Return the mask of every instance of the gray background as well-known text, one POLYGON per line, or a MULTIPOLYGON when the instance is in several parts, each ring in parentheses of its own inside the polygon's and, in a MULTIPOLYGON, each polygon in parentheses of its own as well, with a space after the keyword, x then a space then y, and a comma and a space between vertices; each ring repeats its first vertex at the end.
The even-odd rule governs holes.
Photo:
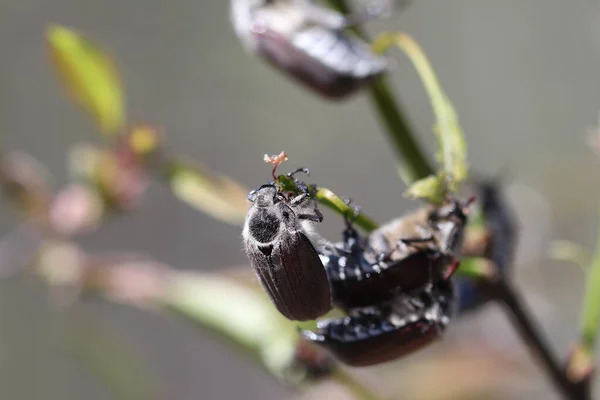
MULTIPOLYGON (((263 183, 266 171, 261 154, 287 150, 293 166, 309 165, 319 182, 361 204, 375 219, 386 220, 406 210, 411 204, 401 196, 405 188, 396 179, 393 154, 363 94, 341 104, 327 104, 274 73, 260 61, 245 54, 228 25, 228 1, 156 0, 0 0, 0 130, 4 148, 26 150, 47 166, 57 187, 66 181, 65 153, 74 142, 97 140, 87 116, 66 99, 48 63, 43 34, 50 22, 76 27, 108 47, 116 57, 125 81, 130 117, 165 126, 171 150, 188 154, 250 186, 263 183)), ((549 239, 568 238, 593 246, 597 228, 596 204, 600 195, 598 160, 585 146, 585 131, 596 124, 600 101, 600 3, 589 0, 456 0, 450 1, 416 0, 408 10, 389 20, 370 23, 371 32, 398 28, 411 34, 424 47, 458 112, 469 143, 471 165, 476 171, 493 174, 505 168, 511 175, 510 198, 521 219, 524 233, 516 269, 517 279, 562 355, 575 332, 583 276, 578 268, 545 260, 542 254, 549 239)), ((140 355, 172 399, 279 398, 289 393, 231 350, 180 321, 87 299, 72 311, 96 319, 116 333, 129 348, 140 355)), ((64 349, 73 322, 48 304, 47 290, 33 280, 10 280, 0 286, 0 388, 3 399, 111 399, 99 381, 64 349)), ((174 201, 167 191, 154 186, 140 210, 106 226, 84 242, 89 251, 128 249, 143 251, 180 269, 213 269, 245 264, 238 228, 224 225, 174 201)), ((515 384, 515 398, 550 398, 547 381, 535 369, 499 311, 493 306, 454 328, 444 345, 469 342, 471 335, 515 350, 530 367, 532 376, 525 384, 515 384)), ((431 108, 411 64, 398 52, 393 83, 428 149, 434 149, 431 108)), ((18 222, 15 213, 0 205, 0 232, 7 232, 18 222)), ((337 219, 327 218, 323 230, 329 238, 337 238, 337 219)))

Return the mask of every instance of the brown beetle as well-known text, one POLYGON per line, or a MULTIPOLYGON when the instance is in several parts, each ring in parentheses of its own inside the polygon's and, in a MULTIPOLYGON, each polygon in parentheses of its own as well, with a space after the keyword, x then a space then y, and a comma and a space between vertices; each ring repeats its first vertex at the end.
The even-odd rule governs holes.
POLYGON ((322 252, 321 259, 327 271, 332 288, 334 304, 345 309, 363 307, 388 301, 400 293, 409 293, 441 280, 447 280, 458 267, 465 225, 471 199, 464 203, 454 199, 439 207, 427 206, 407 215, 389 222, 370 234, 368 238, 362 238, 348 223, 343 243, 322 252))
POLYGON ((443 334, 454 313, 455 302, 453 284, 449 280, 440 282, 429 289, 425 289, 411 295, 405 294, 399 295, 389 302, 374 306, 350 310, 348 317, 320 321, 316 331, 302 331, 302 336, 306 339, 326 347, 339 359, 346 364, 353 366, 369 366, 393 360, 412 353, 430 344, 443 334))
POLYGON ((262 286, 280 313, 289 319, 301 321, 314 319, 328 312, 331 307, 331 294, 327 275, 315 247, 319 246, 319 238, 309 225, 313 222, 322 222, 322 215, 307 191, 291 199, 281 192, 275 184, 266 184, 250 193, 249 198, 253 203, 248 212, 243 230, 244 248, 262 286))
POLYGON ((258 54, 277 69, 287 74, 322 96, 332 99, 340 99, 350 95, 388 69, 388 59, 373 52, 368 43, 344 30, 351 25, 349 18, 335 11, 316 4, 309 0, 231 0, 230 19, 236 33, 247 51, 258 54))

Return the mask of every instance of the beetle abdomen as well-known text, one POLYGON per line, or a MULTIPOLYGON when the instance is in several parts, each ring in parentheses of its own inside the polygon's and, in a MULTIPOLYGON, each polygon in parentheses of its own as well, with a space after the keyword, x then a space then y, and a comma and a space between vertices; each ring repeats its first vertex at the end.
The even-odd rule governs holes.
POLYGON ((435 340, 444 332, 453 312, 454 297, 452 284, 448 282, 442 284, 431 293, 423 292, 418 300, 412 299, 409 308, 402 303, 398 309, 398 302, 406 302, 402 297, 387 305, 354 310, 352 316, 324 321, 320 324, 316 332, 304 331, 303 336, 307 339, 325 346, 337 357, 346 364, 354 366, 367 366, 386 362, 411 353, 426 346, 435 340))
POLYGON ((425 250, 411 255, 396 262, 379 263, 371 264, 363 258, 359 261, 347 262, 340 264, 340 258, 335 256, 329 256, 329 262, 325 264, 332 290, 334 301, 337 305, 343 308, 350 308, 363 307, 388 301, 400 293, 409 293, 442 279, 445 268, 452 260, 433 250, 425 250))
POLYGON ((308 238, 301 232, 282 234, 274 244, 263 248, 250 240, 245 242, 247 252, 254 255, 250 260, 262 286, 273 303, 282 315, 291 320, 303 321, 316 319, 331 310, 331 295, 326 273, 318 255, 308 238))
POLYGON ((254 31, 258 46, 257 50, 270 64, 295 78, 324 96, 330 98, 340 98, 346 96, 355 91, 378 75, 385 71, 387 67, 387 60, 383 57, 379 56, 372 52, 367 44, 346 34, 319 26, 314 26, 294 34, 289 38, 267 27, 262 27, 254 31))

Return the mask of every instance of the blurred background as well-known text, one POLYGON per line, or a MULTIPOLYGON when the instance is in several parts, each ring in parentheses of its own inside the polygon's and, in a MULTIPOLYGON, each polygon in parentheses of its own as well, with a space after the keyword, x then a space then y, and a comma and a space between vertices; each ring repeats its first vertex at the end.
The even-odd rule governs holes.
MULTIPOLYGON (((156 0, 0 0, 0 129, 3 148, 26 150, 49 168, 56 188, 68 181, 65 156, 71 144, 99 140, 89 118, 66 98, 48 61, 43 32, 51 22, 78 29, 112 52, 123 75, 130 118, 164 127, 170 151, 188 155, 252 188, 268 179, 269 168, 262 161, 263 154, 286 151, 290 158, 284 169, 309 166, 314 180, 343 196, 350 196, 378 221, 386 221, 415 206, 402 196, 405 188, 397 178, 394 154, 374 115, 365 93, 337 105, 320 100, 244 52, 229 24, 228 1, 156 0)), ((402 30, 413 36, 427 53, 459 115, 468 143, 472 169, 479 174, 507 173, 507 196, 521 223, 521 239, 514 273, 516 282, 560 355, 564 357, 575 335, 584 274, 575 266, 549 261, 545 255, 550 240, 562 238, 580 242, 591 251, 598 231, 597 205, 600 193, 597 157, 586 146, 586 135, 597 126, 600 107, 600 2, 589 0, 476 0, 414 0, 409 8, 387 20, 369 22, 368 31, 402 30)), ((119 352, 141 360, 152 377, 148 384, 160 386, 169 399, 277 399, 296 395, 212 335, 204 334, 180 320, 117 305, 95 299, 84 299, 65 312, 50 304, 46 287, 34 279, 16 278, 0 283, 0 386, 3 399, 113 399, 99 376, 79 361, 72 349, 72 337, 108 331, 123 350, 119 352)), ((81 241, 87 251, 128 250, 144 253, 179 269, 216 271, 247 264, 239 228, 219 222, 176 201, 167 189, 154 185, 137 211, 112 221, 81 241)), ((483 398, 558 399, 546 378, 535 365, 497 306, 489 305, 455 323, 443 341, 414 356, 386 365, 359 370, 366 380, 392 394, 413 383, 411 373, 430 364, 438 357, 475 348, 504 355, 496 363, 491 355, 488 369, 504 392, 489 387, 483 398)), ((400 52, 392 52, 397 62, 391 80, 423 142, 432 153, 435 147, 430 104, 412 66, 400 52)), ((18 216, 7 206, 0 204, 0 233, 7 234, 19 224, 18 216)), ((321 232, 330 239, 339 238, 340 219, 327 211, 321 232)))

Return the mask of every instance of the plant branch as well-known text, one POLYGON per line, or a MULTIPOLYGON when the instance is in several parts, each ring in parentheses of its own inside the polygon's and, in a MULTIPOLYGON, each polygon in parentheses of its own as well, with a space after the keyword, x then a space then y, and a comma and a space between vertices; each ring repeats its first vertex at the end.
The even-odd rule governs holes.
POLYGON ((591 380, 595 369, 594 360, 594 355, 600 323, 600 303, 599 299, 600 287, 600 235, 598 235, 595 254, 590 263, 587 269, 586 282, 586 288, 582 306, 579 331, 580 331, 578 340, 572 350, 565 367, 566 373, 570 380, 575 385, 590 398, 591 386, 591 380))
POLYGON ((408 123, 388 86, 387 79, 383 76, 378 78, 370 87, 370 96, 382 122, 383 122, 387 129, 388 136, 395 145, 397 151, 403 163, 400 170, 402 179, 409 184, 433 174, 433 169, 429 164, 426 157, 417 142, 408 123))
POLYGON ((586 400, 590 398, 589 393, 583 386, 569 380, 558 358, 552 351, 541 330, 535 323, 533 318, 522 302, 518 294, 511 284, 503 279, 499 279, 494 281, 487 281, 483 283, 485 285, 486 291, 492 298, 500 303, 508 311, 512 324, 535 357, 538 359, 550 377, 555 387, 561 392, 565 399, 576 400, 586 400))
MULTIPOLYGON (((413 132, 403 112, 389 87, 385 76, 381 76, 374 81, 370 88, 370 97, 375 109, 379 115, 380 119, 387 129, 389 139, 393 142, 402 162, 400 172, 402 178, 407 185, 433 174, 434 171, 418 143, 413 132)), ((328 0, 332 7, 344 14, 350 14, 351 10, 344 0, 328 0)), ((366 38, 366 36, 357 26, 352 29, 361 37, 366 38)))
MULTIPOLYGON (((315 199, 320 203, 343 217, 351 215, 354 215, 355 211, 349 204, 329 189, 321 187, 316 188, 315 199)), ((356 217, 354 223, 361 228, 370 233, 378 228, 379 224, 371 218, 361 211, 356 217)), ((295 181, 288 176, 284 175, 279 175, 277 178, 278 183, 287 190, 297 193, 301 192, 295 181)))

